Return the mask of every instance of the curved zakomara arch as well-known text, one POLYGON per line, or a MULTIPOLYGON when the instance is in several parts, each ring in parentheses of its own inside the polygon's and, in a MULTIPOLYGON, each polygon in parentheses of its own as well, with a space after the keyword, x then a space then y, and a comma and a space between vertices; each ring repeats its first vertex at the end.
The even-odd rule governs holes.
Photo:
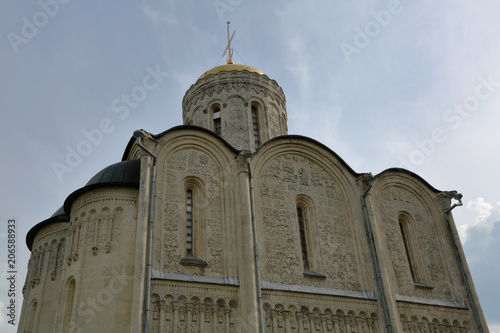
MULTIPOLYGON (((441 191, 434 188, 419 176, 407 170, 395 168, 386 170, 376 176, 373 182, 373 186, 369 193, 372 199, 374 214, 375 224, 384 225, 375 219, 380 215, 381 199, 383 191, 387 189, 402 189, 412 194, 420 204, 425 211, 426 215, 432 218, 431 228, 434 234, 441 234, 446 233, 442 208, 437 200, 437 196, 441 191)), ((414 230, 419 230, 416 224, 416 217, 403 208, 392 217, 396 224, 402 217, 404 221, 414 224, 414 230)), ((422 262, 415 267, 420 267, 419 271, 413 279, 417 278, 417 282, 427 284, 431 283, 424 263, 422 262)), ((380 235, 380 244, 386 244, 383 231, 380 235)), ((445 253, 442 243, 440 243, 441 250, 440 253, 445 253)))
POLYGON ((322 144, 310 138, 296 135, 287 135, 274 138, 266 142, 254 155, 252 162, 252 171, 255 178, 260 178, 262 172, 269 161, 279 156, 285 156, 296 155, 305 157, 313 161, 324 170, 336 181, 343 193, 349 196, 349 200, 354 199, 359 202, 358 191, 355 182, 357 178, 361 175, 353 171, 351 167, 341 159, 338 155, 322 144))
MULTIPOLYGON (((223 240, 227 245, 226 249, 235 248, 238 244, 233 244, 235 237, 230 237, 230 235, 235 233, 234 224, 229 223, 237 218, 234 211, 231 207, 236 207, 237 196, 233 195, 229 186, 223 185, 237 181, 237 162, 235 158, 238 155, 239 151, 233 148, 219 136, 212 132, 203 128, 194 126, 180 126, 164 133, 161 137, 157 137, 158 142, 157 146, 158 170, 157 178, 158 190, 161 194, 166 190, 160 186, 166 186, 166 181, 162 181, 162 177, 165 177, 169 171, 168 162, 176 152, 194 149, 207 155, 217 168, 220 176, 219 182, 219 188, 221 200, 221 208, 223 240)), ((224 261, 223 266, 224 274, 233 274, 232 277, 238 273, 235 270, 236 264, 232 256, 224 255, 224 261)), ((155 207, 161 207, 162 203, 157 203, 155 207)), ((198 178, 201 175, 192 175, 198 178)))
MULTIPOLYGON (((436 189, 419 176, 405 169, 394 168, 392 169, 388 169, 376 175, 373 184, 370 194, 376 200, 381 197, 381 193, 388 188, 399 188, 407 191, 417 198, 424 209, 425 209, 428 216, 436 216, 443 217, 442 210, 439 206, 437 200, 436 200, 438 193, 443 192, 436 189)), ((432 227, 436 228, 435 222, 432 227)), ((399 216, 395 216, 396 220, 399 216)), ((412 216, 413 220, 416 217, 412 216)), ((375 205, 376 208, 379 205, 375 205)))
MULTIPOLYGON (((326 172, 335 182, 340 192, 344 194, 348 208, 346 209, 348 225, 351 229, 351 234, 355 233, 354 223, 360 223, 362 220, 360 197, 361 193, 357 186, 356 181, 360 175, 353 171, 339 156, 322 144, 310 138, 299 136, 289 136, 280 136, 267 141, 254 155, 252 161, 252 172, 255 179, 255 184, 259 183, 263 172, 268 163, 274 159, 281 156, 290 156, 294 155, 304 157, 312 161, 326 172)), ((256 202, 260 197, 260 188, 257 184, 255 188, 255 194, 256 202)), ((262 256, 262 262, 265 262, 265 250, 261 242, 260 252, 262 256)), ((263 236, 262 224, 258 224, 258 233, 263 236)), ((360 281, 367 286, 371 283, 365 280, 360 276, 360 281)), ((357 263, 361 265, 360 258, 358 254, 357 263)), ((256 216, 258 219, 263 217, 256 216)), ((255 213, 259 215, 260 211, 255 213)))
MULTIPOLYGON (((178 125, 158 134, 152 135, 152 138, 158 141, 157 148, 152 152, 156 152, 164 146, 169 144, 169 140, 174 137, 177 137, 184 134, 185 135, 196 134, 196 136, 203 138, 213 138, 214 145, 216 141, 217 141, 235 154, 239 154, 239 151, 230 145, 227 141, 220 137, 212 131, 203 127, 194 125, 178 125)), ((132 137, 131 136, 122 156, 122 161, 140 158, 141 155, 144 155, 143 151, 136 146, 136 138, 132 137)))
MULTIPOLYGON (((232 174, 236 168, 235 156, 240 152, 231 147, 228 143, 212 132, 196 126, 178 126, 175 130, 169 131, 159 138, 157 148, 157 157, 159 161, 168 161, 169 157, 179 151, 187 149, 194 149, 199 151, 208 155, 217 166, 222 177, 225 171, 232 174)), ((163 167, 159 165, 159 170, 163 167)))

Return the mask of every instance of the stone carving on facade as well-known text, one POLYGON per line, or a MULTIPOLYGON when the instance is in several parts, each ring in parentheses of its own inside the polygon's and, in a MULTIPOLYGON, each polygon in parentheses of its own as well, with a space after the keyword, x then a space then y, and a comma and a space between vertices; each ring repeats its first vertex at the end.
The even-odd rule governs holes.
POLYGON ((35 241, 33 245, 44 244, 44 247, 39 246, 32 254, 28 271, 27 279, 33 287, 34 286, 38 285, 41 279, 43 274, 48 274, 51 280, 55 279, 59 270, 61 272, 65 248, 65 236, 68 228, 64 225, 53 225, 46 228, 35 241), (46 273, 40 270, 40 264, 44 257, 47 263, 46 273), (44 256, 39 255, 44 252, 44 256))
POLYGON ((24 294, 32 288, 31 283, 33 276, 34 258, 33 251, 28 262, 28 269, 26 277, 25 282, 23 289, 23 294, 24 294))
POLYGON ((215 93, 220 94, 223 89, 228 93, 232 92, 236 94, 242 95, 244 91, 248 93, 261 94, 270 99, 280 106, 285 106, 284 94, 281 88, 276 82, 277 81, 267 79, 263 80, 259 74, 252 73, 246 78, 241 76, 241 71, 236 74, 240 77, 232 79, 227 74, 227 72, 220 72, 216 74, 216 79, 207 77, 203 79, 206 82, 196 87, 192 86, 186 93, 182 104, 184 118, 186 114, 192 107, 200 104, 203 99, 207 96, 210 97, 215 93))
POLYGON ((433 221, 431 216, 427 211, 424 205, 413 193, 406 189, 394 186, 385 188, 381 193, 380 200, 380 211, 385 230, 385 234, 398 287, 399 293, 405 295, 426 298, 435 298, 450 301, 454 300, 450 289, 442 251, 434 236, 435 232, 434 224, 440 221, 433 221), (418 263, 424 273, 425 281, 416 281, 428 284, 431 288, 416 288, 411 274, 398 219, 401 213, 409 215, 415 225, 413 229, 417 234, 412 235, 419 244, 416 255, 420 259, 418 263))
POLYGON ((63 264, 65 247, 65 231, 67 230, 65 226, 57 225, 52 225, 47 228, 44 233, 40 234, 35 241, 33 245, 34 247, 28 263, 28 270, 23 290, 24 297, 28 297, 30 291, 38 286, 46 279, 55 280, 61 273, 63 264))
MULTIPOLYGON (((277 83, 266 76, 244 70, 205 75, 187 91, 182 104, 184 124, 204 127, 181 126, 156 135, 147 132, 142 143, 158 156, 155 188, 151 291, 149 321, 150 333, 244 333, 256 331, 256 264, 251 261, 252 252, 249 207, 255 208, 265 333, 383 333, 386 321, 380 317, 385 299, 391 321, 401 332, 422 333, 469 333, 478 331, 471 304, 467 304, 467 291, 477 298, 476 290, 465 290, 443 217, 443 210, 450 206, 450 192, 437 193, 419 178, 397 168, 376 176, 366 206, 361 207, 359 198, 367 187, 362 178, 331 151, 310 139, 292 136, 266 141, 287 133, 285 96, 277 83), (382 274, 376 277, 369 241, 363 220, 365 208, 374 227, 372 234, 382 274), (251 202, 246 181, 249 174, 243 149, 256 151, 252 158, 255 201, 251 202), (221 140, 207 130, 219 129, 219 119, 212 114, 220 106, 221 140), (387 297, 382 299, 376 282, 382 282, 387 297), (258 110, 255 122, 252 106, 258 110), (414 273, 413 261, 419 269, 414 273), (405 241, 410 234, 412 243, 405 241)), ((75 324, 85 331, 141 331, 143 302, 145 257, 140 255, 145 245, 146 206, 149 202, 148 162, 137 171, 138 164, 133 164, 134 189, 105 184, 75 192, 71 197, 70 223, 60 222, 59 216, 35 227, 31 254, 23 293, 24 303, 20 331, 66 331, 75 324), (100 308, 88 327, 83 312, 91 302, 100 308), (132 283, 116 284, 114 278, 132 283)), ((125 151, 124 160, 148 155, 131 140, 125 151)), ((479 322, 485 321, 481 310, 479 322)))
POLYGON ((245 148, 248 140, 248 135, 249 131, 248 126, 248 119, 247 119, 244 105, 244 101, 239 97, 236 97, 228 99, 227 104, 227 109, 223 110, 228 114, 225 116, 223 116, 224 121, 228 124, 227 131, 229 131, 229 135, 225 135, 226 140, 236 149, 241 150, 245 148))
POLYGON ((400 319, 404 332, 415 333, 439 333, 443 332, 450 333, 467 333, 471 332, 469 319, 459 318, 452 320, 449 318, 443 318, 440 316, 432 318, 433 317, 420 316, 418 317, 414 315, 409 317, 401 313, 400 319))
POLYGON ((206 297, 202 299, 196 296, 178 295, 169 294, 165 295, 153 294, 151 298, 151 311, 150 315, 151 329, 151 333, 165 333, 174 332, 197 333, 207 332, 208 333, 226 333, 239 332, 238 309, 238 303, 235 299, 214 298, 206 297))
POLYGON ((303 275, 299 237, 298 224, 296 216, 296 198, 300 195, 307 195, 314 202, 315 221, 311 221, 311 227, 318 228, 320 253, 315 255, 320 256, 319 261, 324 261, 324 272, 329 282, 325 285, 338 289, 361 290, 358 274, 358 262, 350 224, 348 220, 347 204, 342 192, 338 190, 335 180, 331 178, 325 170, 311 160, 303 156, 289 155, 272 158, 262 170, 259 181, 262 200, 262 217, 264 228, 264 237, 266 258, 265 269, 271 281, 288 284, 300 284, 319 285, 323 283, 316 279, 304 279, 303 275))
POLYGON ((113 246, 118 246, 120 238, 120 222, 123 209, 122 207, 117 207, 111 210, 111 207, 104 207, 98 211, 93 208, 89 213, 89 219, 85 226, 87 230, 87 245, 90 249, 93 256, 97 256, 101 253, 110 253, 113 246))
POLYGON ((40 246, 37 250, 35 250, 32 263, 33 267, 33 273, 31 276, 30 282, 31 284, 31 288, 34 288, 40 284, 41 276, 42 276, 43 262, 44 254, 45 250, 40 246))
POLYGON ((274 333, 325 333, 329 332, 336 333, 375 333, 382 332, 379 328, 378 317, 375 312, 370 313, 363 311, 356 312, 351 310, 347 312, 339 309, 335 311, 329 307, 322 308, 311 306, 303 306, 299 307, 293 304, 285 305, 279 303, 275 305, 263 303, 264 315, 264 320, 265 332, 274 333))
MULTIPOLYGON (((199 107, 193 112, 192 119, 193 124, 197 125, 198 126, 207 127, 210 125, 206 123, 205 119, 207 119, 205 115, 204 117, 204 112, 201 107, 199 107)), ((210 117, 211 117, 210 113, 209 116, 210 117)))
POLYGON ((273 105, 271 105, 268 109, 268 118, 269 134, 270 138, 276 137, 277 136, 281 134, 279 133, 285 133, 285 131, 284 130, 280 131, 280 127, 279 112, 277 108, 273 105))
POLYGON ((69 249, 67 253, 67 261, 69 266, 73 260, 73 262, 78 261, 79 255, 79 251, 81 243, 80 238, 81 240, 80 234, 82 230, 82 224, 86 222, 86 214, 82 214, 79 220, 77 216, 73 222, 70 222, 70 241, 68 245, 69 249))
POLYGON ((49 262, 48 263, 48 270, 51 280, 54 280, 55 278, 56 263, 57 257, 57 241, 53 240, 49 246, 48 249, 49 262))
MULTIPOLYGON (((220 182, 220 172, 217 165, 210 156, 203 152, 193 149, 187 149, 173 153, 168 159, 166 176, 165 197, 163 213, 164 218, 163 229, 163 249, 162 254, 163 270, 174 273, 191 274, 200 274, 201 270, 206 274, 220 275, 223 271, 223 255, 222 202, 220 182), (185 226, 184 218, 185 200, 185 190, 182 184, 184 179, 195 177, 203 184, 203 193, 198 194, 204 198, 197 203, 207 205, 202 208, 204 216, 196 217, 200 223, 206 223, 204 237, 206 241, 206 250, 202 259, 209 264, 205 267, 197 267, 181 265, 180 261, 185 255, 185 226)), ((201 235, 193 235, 196 237, 201 235)))

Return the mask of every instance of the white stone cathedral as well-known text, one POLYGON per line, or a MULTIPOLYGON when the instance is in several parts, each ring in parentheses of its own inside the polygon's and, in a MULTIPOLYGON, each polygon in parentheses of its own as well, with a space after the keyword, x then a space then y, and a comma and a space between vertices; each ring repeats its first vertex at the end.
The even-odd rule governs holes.
POLYGON ((51 217, 35 225, 26 236, 30 254, 19 332, 79 332, 83 333, 142 332, 225 332, 364 333, 387 332, 489 332, 466 261, 451 212, 461 201, 461 195, 454 191, 439 191, 413 172, 397 168, 388 169, 376 175, 357 173, 332 150, 311 138, 287 134, 287 116, 284 93, 278 83, 255 68, 230 62, 205 72, 186 93, 182 103, 184 124, 158 134, 136 131, 126 147, 122 161, 104 168, 83 187, 70 194, 61 208, 51 217))

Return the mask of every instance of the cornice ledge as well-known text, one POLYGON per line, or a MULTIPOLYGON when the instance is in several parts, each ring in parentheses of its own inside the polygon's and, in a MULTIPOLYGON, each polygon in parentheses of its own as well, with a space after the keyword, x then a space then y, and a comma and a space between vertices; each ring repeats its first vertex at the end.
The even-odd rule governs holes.
POLYGON ((171 273, 164 272, 156 269, 152 269, 152 274, 151 278, 154 279, 167 280, 185 282, 206 283, 210 284, 239 286, 239 282, 237 277, 222 277, 208 276, 194 275, 171 273))
POLYGON ((463 309, 468 309, 465 302, 461 301, 447 301, 435 299, 419 298, 420 297, 407 296, 395 294, 395 298, 397 302, 403 302, 419 304, 439 306, 452 308, 463 309))
POLYGON ((263 290, 285 291, 292 292, 297 292, 311 294, 324 295, 346 297, 361 299, 372 300, 377 300, 374 291, 356 291, 336 289, 324 288, 311 286, 297 285, 292 285, 276 283, 267 281, 262 281, 261 285, 263 290))

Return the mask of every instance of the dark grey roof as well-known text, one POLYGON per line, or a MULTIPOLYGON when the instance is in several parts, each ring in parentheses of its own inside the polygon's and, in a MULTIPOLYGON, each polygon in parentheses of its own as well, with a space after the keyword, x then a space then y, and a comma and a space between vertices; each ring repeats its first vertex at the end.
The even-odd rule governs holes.
POLYGON ((135 160, 128 160, 116 163, 105 168, 99 172, 89 180, 85 186, 107 183, 116 183, 139 184, 140 170, 140 160, 139 159, 135 160))
POLYGON ((53 223, 64 222, 69 222, 69 216, 65 213, 64 208, 65 207, 60 207, 51 217, 39 223, 30 229, 26 236, 26 242, 27 246, 30 251, 32 250, 32 245, 35 237, 38 232, 46 226, 47 226, 53 223))
POLYGON ((128 187, 139 188, 140 180, 140 159, 135 160, 128 160, 116 163, 105 168, 92 177, 85 186, 75 191, 68 196, 64 203, 63 207, 59 208, 51 217, 39 223, 32 228, 31 228, 26 237, 26 242, 29 249, 31 250, 34 239, 36 235, 41 229, 50 224, 60 222, 70 222, 69 214, 72 204, 76 198, 89 191, 96 188, 112 186, 115 187, 128 187))
POLYGON ((51 218, 55 217, 64 216, 62 215, 67 216, 64 210, 64 206, 61 206, 51 217, 51 218))
POLYGON ((116 163, 105 168, 99 172, 89 180, 85 186, 75 191, 68 196, 64 203, 64 209, 67 214, 71 211, 71 206, 75 199, 85 193, 96 188, 113 186, 114 187, 130 187, 139 188, 140 178, 140 159, 128 160, 116 163))

